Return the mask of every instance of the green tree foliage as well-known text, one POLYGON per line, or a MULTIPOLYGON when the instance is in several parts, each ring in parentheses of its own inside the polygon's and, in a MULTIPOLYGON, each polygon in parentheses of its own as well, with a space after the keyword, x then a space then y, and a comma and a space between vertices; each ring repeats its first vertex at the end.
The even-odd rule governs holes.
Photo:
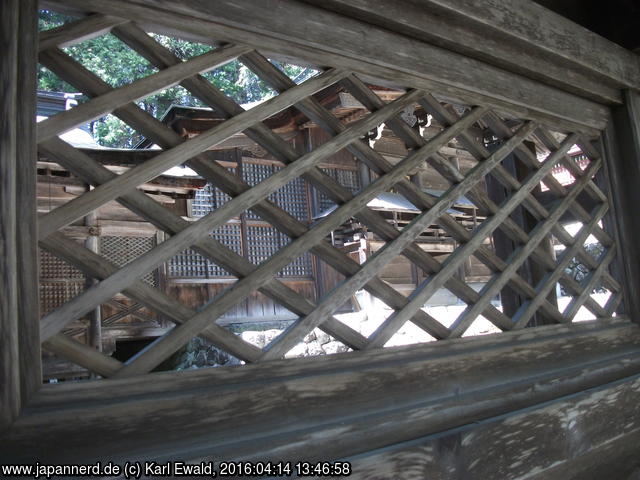
MULTIPOLYGON (((158 71, 152 65, 112 34, 108 34, 64 49, 66 53, 111 86, 119 87, 158 71)), ((252 72, 239 61, 234 61, 203 75, 225 94, 240 104, 255 102, 271 96, 275 93, 252 72)), ((115 116, 109 115, 92 123, 93 136, 99 144, 110 147, 132 148, 143 138, 115 116)), ((205 106, 181 86, 174 86, 139 101, 138 105, 154 117, 159 118, 173 105, 200 107, 205 106)), ((180 58, 185 60, 205 53, 212 50, 212 46, 154 34, 154 38, 180 58)), ((38 76, 38 89, 47 91, 72 92, 78 91, 41 65, 38 76)), ((39 26, 41 31, 56 27, 75 19, 47 10, 39 10, 39 26)), ((273 62, 295 81, 299 83, 315 73, 314 69, 273 62)), ((81 96, 81 102, 87 99, 81 96)))

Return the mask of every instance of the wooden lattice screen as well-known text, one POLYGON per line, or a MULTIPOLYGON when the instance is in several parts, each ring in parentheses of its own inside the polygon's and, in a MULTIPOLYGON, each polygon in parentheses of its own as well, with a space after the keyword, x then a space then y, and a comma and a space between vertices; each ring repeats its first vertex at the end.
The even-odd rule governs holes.
MULTIPOLYGON (((41 317, 41 338, 46 348, 104 377, 126 377, 149 372, 197 335, 247 363, 281 358, 317 326, 355 351, 382 348, 406 322, 412 322, 438 341, 462 336, 481 315, 503 331, 525 328, 537 312, 553 323, 569 323, 583 305, 598 318, 611 318, 621 300, 622 288, 608 270, 616 253, 614 240, 600 225, 610 206, 607 196, 594 182, 603 162, 590 140, 575 133, 557 133, 535 122, 507 116, 498 109, 459 102, 454 109, 435 92, 410 89, 394 101, 383 102, 357 74, 330 67, 298 86, 259 52, 242 45, 223 44, 198 57, 182 61, 135 24, 112 19, 113 33, 160 71, 115 90, 60 49, 86 37, 72 25, 41 34, 40 63, 91 99, 38 124, 38 149, 95 188, 40 217, 38 232, 40 246, 100 282, 41 317), (176 323, 176 327, 124 364, 62 334, 64 327, 120 292, 176 323), (147 251, 130 252, 134 256, 121 266, 82 247, 61 233, 61 229, 114 199, 167 233, 167 239, 147 251), (118 176, 57 137, 61 133, 111 113, 164 149, 143 164, 118 176), (175 269, 189 248, 240 280, 195 312, 157 290, 146 280, 149 272, 173 258, 175 269), (136 189, 170 168, 185 163, 230 198, 209 211, 198 206, 199 220, 189 223, 136 189), (228 120, 187 141, 137 106, 135 101, 178 83, 228 120), (300 317, 262 350, 215 323, 216 319, 257 289, 300 317), (279 93, 247 112, 200 75, 237 59, 279 93), (202 155, 207 149, 242 131, 285 165, 282 169, 247 164, 242 178, 202 155), (274 278, 285 268, 303 271, 309 251, 347 278, 315 304, 274 278), (262 122, 292 105, 333 137, 302 156, 262 122), (246 258, 211 231, 230 228, 225 222, 247 211, 273 227, 266 233, 286 237, 280 249, 255 247, 246 258), (393 309, 393 313, 367 337, 331 315, 360 289, 365 289, 393 309), (362 266, 326 240, 329 233, 353 216, 387 243, 362 266), (356 185, 349 189, 319 168, 321 162, 345 148, 379 177, 355 195, 356 185), (286 188, 293 192, 303 178, 339 207, 311 227, 298 220, 298 205, 287 202, 286 188), (360 121, 345 125, 314 99, 315 94, 338 83, 369 110, 360 121), (422 211, 410 224, 398 230, 366 205, 379 194, 391 191, 399 193, 422 211), (380 269, 400 254, 425 273, 425 278, 407 298, 377 277, 380 269), (393 166, 362 138, 383 123, 403 140, 410 154, 393 166), (457 249, 442 263, 413 242, 431 224, 438 224, 457 241, 457 249), (436 291, 445 287, 468 306, 450 326, 421 309, 436 291), (429 196, 407 178, 426 162, 452 185, 441 197, 429 196), (422 107, 442 129, 437 135, 425 139, 398 116, 409 107, 422 107), (490 280, 478 293, 455 274, 472 255, 494 272, 490 280), (469 198, 486 218, 471 232, 446 212, 461 195, 469 198), (478 160, 473 168, 463 173, 440 150, 455 139, 478 160), (507 286, 526 300, 511 317, 494 306, 491 301, 507 286), (510 258, 502 259, 484 242, 498 229, 517 245, 510 258), (500 206, 490 199, 483 184, 490 175, 509 192, 500 206), (557 282, 574 298, 564 312, 548 299, 557 282), (530 193, 542 183, 558 197, 552 205, 543 205, 530 193), (536 284, 524 279, 521 267, 529 261, 546 272, 536 284), (577 179, 571 186, 561 186, 550 173, 560 164, 577 179), (580 283, 566 273, 566 267, 574 259, 591 272, 580 283), (555 259, 540 244, 552 234, 566 249, 555 259), (573 237, 559 221, 569 212, 585 225, 573 237), (503 163, 514 156, 530 173, 516 179, 503 163), (583 171, 566 153, 576 144, 590 161, 583 171), (536 222, 526 231, 512 216, 517 209, 527 212, 536 222), (597 257, 584 248, 588 236, 593 234, 605 248, 597 257), (589 295, 600 284, 612 293, 603 307, 589 295), (545 146, 550 151, 540 160, 525 141, 545 146), (491 152, 478 133, 500 142, 491 152)), ((216 274, 205 262, 192 272, 195 277, 216 274)), ((91 26, 92 17, 77 24, 91 26)))
POLYGON ((6 0, 0 4, 0 91, 0 413, 0 465, 140 465, 147 460, 201 462, 279 461, 352 462, 352 479, 488 478, 568 479, 627 478, 640 461, 640 328, 638 221, 633 209, 640 201, 640 64, 637 56, 527 0, 481 1, 215 0, 6 0), (108 114, 121 119, 134 134, 161 149, 124 155, 135 162, 104 168, 119 152, 89 152, 67 143, 60 135, 108 114), (187 138, 140 107, 139 100, 178 84, 211 110, 209 129, 187 138), (128 54, 151 64, 128 84, 109 84, 92 63, 81 63, 93 51, 82 43, 103 35, 113 35, 128 54), (246 109, 207 80, 229 62, 239 62, 271 88, 273 96, 246 109), (49 70, 83 96, 79 105, 36 124, 36 73, 49 70), (174 202, 148 182, 183 163, 203 177, 188 187, 209 185, 190 213, 182 192, 174 202), (296 317, 286 329, 236 334, 225 317, 284 311, 296 317), (43 207, 36 158, 46 158, 53 172, 69 172, 68 202, 43 207), (116 228, 103 235, 150 235, 143 241, 105 239, 100 247, 89 217, 112 207, 142 230, 116 228), (193 268, 192 299, 216 295, 201 305, 186 302, 181 280, 146 282, 157 268, 168 273, 193 268), (135 323, 141 336, 158 336, 139 352, 139 341, 112 358, 108 341, 135 323), (164 46, 164 35, 211 46, 201 56, 181 59, 164 46), (92 380, 43 382, 42 357, 92 380), (37 7, 77 17, 56 29, 37 33, 37 7), (200 365, 226 364, 194 371, 160 371, 193 346, 200 365), (290 78, 280 62, 311 67, 315 75, 290 78), (282 278, 308 269, 307 258, 322 287, 314 297, 311 278, 282 278), (38 260, 45 293, 56 298, 38 313, 38 260), (388 348, 409 330, 426 343, 388 348), (331 344, 332 350, 353 352, 287 359, 297 351, 316 353, 331 344), (304 218, 298 198, 303 187, 314 208, 304 218), (78 289, 60 293, 60 270, 78 289), (364 307, 362 312, 339 313, 346 302, 364 307), (262 241, 251 245, 244 238, 251 227, 262 241), (439 297, 458 301, 456 306, 435 307, 439 297), (102 304, 102 353, 97 317, 102 304), (242 155, 237 145, 249 146, 252 156, 242 155), (495 334, 478 336, 487 324, 495 334))

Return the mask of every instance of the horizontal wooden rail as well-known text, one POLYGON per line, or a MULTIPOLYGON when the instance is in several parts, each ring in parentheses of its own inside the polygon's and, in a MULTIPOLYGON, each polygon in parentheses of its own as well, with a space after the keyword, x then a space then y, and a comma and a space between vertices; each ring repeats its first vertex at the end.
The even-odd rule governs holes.
POLYGON ((236 368, 210 369, 192 372, 151 374, 148 378, 119 379, 106 382, 45 386, 11 430, 0 436, 0 461, 29 462, 38 457, 40 461, 103 460, 185 459, 338 460, 455 428, 490 420, 501 415, 515 418, 521 408, 542 408, 548 402, 640 373, 640 330, 623 319, 546 327, 425 345, 400 347, 295 361, 282 360, 236 368), (304 423, 291 421, 311 409, 310 402, 323 405, 304 423), (127 427, 138 433, 131 442, 121 436, 127 427), (193 415, 192 407, 209 411, 207 416, 193 415), (260 397, 260 402, 246 403, 247 395, 260 397), (88 440, 99 434, 100 444, 88 440), (343 401, 348 391, 350 402, 343 401))
POLYGON ((544 123, 566 126, 569 130, 592 133, 605 127, 609 112, 608 108, 602 105, 494 66, 488 65, 483 61, 438 47, 405 34, 401 34, 294 0, 282 0, 276 9, 258 0, 243 1, 223 0, 214 11, 194 0, 183 0, 179 6, 156 0, 149 0, 100 2, 95 0, 49 0, 48 4, 84 13, 93 12, 139 19, 146 28, 159 33, 176 33, 200 41, 218 40, 249 45, 257 49, 299 59, 317 65, 330 65, 386 80, 391 84, 399 84, 429 91, 437 91, 453 98, 465 98, 477 105, 487 105, 544 123), (326 34, 326 25, 333 25, 331 39, 326 34))

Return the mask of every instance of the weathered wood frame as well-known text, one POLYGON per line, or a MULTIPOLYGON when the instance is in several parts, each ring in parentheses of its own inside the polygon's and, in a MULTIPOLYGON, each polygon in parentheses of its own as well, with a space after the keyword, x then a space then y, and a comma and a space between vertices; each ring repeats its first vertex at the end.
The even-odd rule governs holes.
MULTIPOLYGON (((283 0, 276 9, 268 2, 220 0, 214 16, 200 2, 59 0, 45 3, 75 11, 100 13, 40 39, 40 61, 96 99, 64 115, 66 123, 45 122, 38 130, 42 150, 79 176, 117 189, 96 188, 84 206, 62 208, 35 229, 35 154, 34 99, 36 39, 36 2, 11 0, 2 5, 3 66, 0 81, 6 97, 0 117, 2 190, 0 225, 3 240, 0 277, 5 294, 1 299, 2 409, 1 460, 48 460, 176 458, 255 458, 353 459, 357 478, 374 478, 383 463, 397 466, 415 448, 425 454, 442 439, 462 435, 454 429, 482 420, 488 425, 469 430, 487 439, 506 422, 529 421, 565 404, 588 419, 592 413, 580 405, 605 398, 603 411, 618 421, 620 409, 628 409, 624 425, 593 437, 602 464, 614 448, 616 458, 627 458, 633 450, 628 441, 640 437, 639 332, 626 317, 581 325, 559 325, 487 337, 293 362, 278 360, 237 369, 209 370, 178 377, 166 374, 39 388, 39 343, 36 290, 36 239, 63 258, 83 264, 91 276, 102 279, 118 273, 118 268, 71 245, 56 229, 108 199, 119 197, 132 209, 143 211, 177 237, 189 227, 159 210, 133 188, 174 162, 175 152, 160 158, 143 173, 129 173, 127 185, 54 136, 64 127, 110 110, 111 101, 118 100, 119 112, 148 131, 159 144, 172 148, 181 142, 142 118, 127 101, 238 55, 281 93, 251 115, 262 118, 290 102, 335 136, 332 146, 343 145, 426 212, 401 233, 389 230, 363 210, 366 195, 351 196, 328 183, 331 194, 341 202, 340 215, 357 214, 382 232, 390 247, 361 268, 343 266, 347 287, 332 293, 317 306, 293 296, 276 282, 256 281, 276 268, 237 263, 229 266, 249 281, 245 288, 258 287, 307 317, 265 352, 247 347, 202 315, 192 324, 195 312, 169 302, 138 281, 124 291, 184 325, 165 341, 125 367, 57 333, 66 313, 45 320, 46 347, 63 352, 102 375, 125 377, 146 371, 183 339, 199 333, 249 361, 276 358, 316 324, 358 350, 381 345, 409 318, 438 338, 460 335, 474 315, 481 312, 499 326, 506 321, 488 302, 505 282, 511 282, 533 299, 517 313, 516 327, 524 327, 537 307, 548 309, 546 287, 563 276, 563 262, 549 264, 537 249, 539 241, 551 231, 569 246, 565 261, 575 254, 596 271, 582 286, 563 279, 577 296, 569 311, 576 311, 599 276, 609 286, 628 291, 625 309, 632 321, 639 321, 636 291, 640 288, 637 263, 629 262, 619 280, 604 271, 614 252, 638 235, 637 221, 626 210, 637 190, 631 186, 639 171, 638 60, 543 10, 550 26, 608 51, 610 62, 591 59, 589 49, 567 52, 549 39, 539 40, 501 24, 490 27, 493 11, 480 12, 463 2, 426 2, 455 12, 459 28, 470 35, 454 49, 442 30, 427 38, 398 33, 389 23, 378 29, 370 14, 354 15, 368 5, 345 8, 336 0, 319 9, 294 0, 283 0), (373 114, 363 128, 383 120, 407 102, 419 101, 447 127, 440 140, 460 136, 481 163, 475 175, 465 177, 437 156, 437 148, 396 120, 387 123, 414 151, 399 168, 392 168, 362 144, 339 141, 357 135, 335 122, 308 94, 339 79, 373 114), (410 248, 413 234, 446 211, 449 201, 469 191, 493 216, 479 228, 487 235, 499 224, 524 245, 508 265, 480 247, 479 252, 500 272, 481 293, 467 291, 454 275, 465 254, 478 248, 481 237, 447 224, 465 244, 445 266, 410 248), (67 60, 57 48, 111 30, 164 70, 134 85, 113 91, 67 60), (459 120, 435 99, 414 89, 396 104, 385 106, 357 77, 333 69, 300 88, 286 83, 252 47, 349 70, 415 88, 424 88, 481 105, 459 120), (324 320, 334 307, 364 284, 397 310, 370 340, 358 335, 334 319, 324 320), (530 52, 552 52, 549 62, 578 73, 570 81, 549 75, 534 76, 525 62, 517 69, 506 48, 490 54, 503 62, 472 53, 473 38, 482 28, 498 30, 497 38, 519 36, 530 52), (596 226, 607 205, 592 213, 575 208, 586 226, 576 239, 568 239, 554 224, 582 190, 606 202, 590 176, 604 162, 608 169, 617 229, 605 231, 596 226), (136 26, 106 14, 143 18, 143 26, 196 39, 239 40, 250 47, 227 46, 204 58, 181 64, 157 48, 136 26), (374 277, 378 266, 401 252, 434 276, 423 284, 410 299, 398 298, 374 277), (449 332, 419 309, 429 292, 443 284, 473 304, 449 332), (418 161, 428 157, 458 185, 441 201, 434 201, 400 178, 418 161), (464 128, 489 112, 488 106, 528 120, 514 135, 499 117, 489 113, 492 130, 509 140, 492 156, 464 128), (560 145, 544 128, 539 132, 553 151, 553 161, 540 169, 530 151, 518 144, 542 122, 576 132, 560 145), (506 205, 496 206, 472 187, 489 170, 515 192, 506 205), (515 274, 518 264, 531 255, 553 273, 534 289, 515 274), (499 168, 499 161, 512 151, 536 171, 521 183, 499 168), (509 210, 523 204, 544 222, 529 235, 508 219, 509 210), (542 179, 564 198, 548 212, 528 191, 542 179), (579 181, 569 192, 548 176, 554 162, 566 164, 579 181), (591 231, 610 248, 599 263, 581 251, 582 241, 591 231), (584 175, 563 154, 577 140, 594 162, 584 175), (611 105, 615 106, 614 125, 606 131, 604 160, 585 138, 607 127, 611 105), (248 391, 256 398, 243 421, 235 418, 231 400, 245 399, 248 391), (391 51, 424 48, 427 53, 411 62, 391 51), (120 440, 124 425, 140 428, 126 443, 120 440), (342 32, 329 42, 322 21, 342 32), (300 445, 313 445, 316 453, 299 453, 300 445), (286 24, 281 8, 300 21, 286 24), (194 431, 200 444, 186 453, 194 431), (230 435, 224 443, 214 439, 225 431, 230 435), (159 440, 156 431, 176 429, 159 440), (217 412, 203 420, 197 411, 217 412), (95 436, 103 439, 99 446, 86 440, 95 436), (85 419, 79 431, 72 419, 85 419), (315 415, 300 420, 311 407, 315 415), (343 405, 346 392, 354 403, 343 405), (354 40, 353 31, 367 32, 354 40), (324 20, 306 22, 313 15, 324 20), (380 48, 370 49, 372 38, 380 48)), ((183 80, 231 118, 217 135, 245 127, 287 165, 297 159, 232 104, 194 77, 183 80)), ((558 459, 549 454, 535 459, 543 478, 567 478, 567 470, 584 473, 586 462, 582 450, 558 459)), ((267 205, 261 211, 297 239, 293 250, 325 230, 306 230, 267 205)), ((458 473, 486 475, 489 465, 474 463, 473 441, 456 440, 469 461, 456 467, 458 473)), ((194 237, 197 249, 223 263, 224 245, 194 237)), ((546 432, 571 432, 572 425, 561 422, 543 424, 546 432)), ((516 478, 526 474, 518 464, 505 465, 505 477, 516 478)), ((609 316, 618 307, 615 301, 604 307, 590 304, 599 316, 609 316)), ((409 18, 409 32, 426 31, 420 15, 409 18)), ((317 244, 313 252, 340 264, 332 250, 317 244)), ((436 459, 422 461, 423 471, 445 467, 436 459)), ((230 181, 229 192, 247 196, 242 183, 230 181)), ((536 9, 520 0, 510 0, 509 9, 536 9)), ((185 160, 198 151, 190 145, 179 148, 185 160)), ((209 168, 206 175, 229 180, 220 169, 209 168)), ((553 447, 561 451, 570 441, 555 437, 553 447)), ((375 195, 381 184, 372 183, 363 191, 375 195)), ((255 200, 269 190, 265 186, 253 191, 255 200)), ((203 145, 218 133, 207 132, 200 141, 203 145)))

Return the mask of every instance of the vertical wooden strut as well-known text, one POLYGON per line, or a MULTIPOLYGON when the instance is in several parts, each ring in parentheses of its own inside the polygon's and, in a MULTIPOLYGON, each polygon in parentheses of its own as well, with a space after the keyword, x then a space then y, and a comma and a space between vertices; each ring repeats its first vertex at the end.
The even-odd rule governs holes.
MULTIPOLYGON (((102 328, 101 310, 101 306, 99 305, 88 313, 89 319, 88 336, 89 344, 98 351, 102 351, 101 326, 102 328)), ((93 234, 89 230, 89 234, 85 242, 85 247, 89 250, 95 253, 99 253, 99 243, 100 239, 98 235, 93 234)), ((94 211, 88 214, 84 219, 85 226, 92 228, 97 226, 97 213, 94 211)), ((87 274, 85 284, 87 289, 94 286, 98 281, 87 274)))
POLYGON ((0 406, 0 428, 11 423, 22 407, 39 386, 41 381, 40 352, 38 329, 38 299, 37 252, 34 240, 36 233, 35 137, 34 132, 35 106, 37 29, 37 2, 33 0, 20 1, 10 0, 0 3, 0 80, 1 99, 0 104, 0 406))
POLYGON ((19 34, 18 87, 19 111, 16 125, 18 130, 20 147, 17 153, 17 165, 16 180, 19 210, 20 214, 17 224, 18 248, 18 316, 19 322, 21 386, 22 404, 24 405, 40 387, 42 382, 40 340, 39 333, 38 254, 37 242, 33 240, 37 237, 37 207, 36 180, 37 176, 36 163, 37 156, 34 119, 36 114, 37 62, 38 30, 37 0, 24 0, 19 2, 20 8, 18 30, 19 34))
POLYGON ((17 193, 16 179, 18 146, 16 134, 18 69, 18 37, 15 32, 19 19, 19 0, 13 0, 0 3, 0 47, 3 53, 0 57, 0 89, 3 97, 0 103, 0 292, 0 373, 0 428, 10 424, 20 411, 20 380, 18 337, 17 265, 16 197, 17 193))
POLYGON ((609 123, 604 133, 604 143, 611 186, 611 191, 617 216, 618 236, 625 253, 624 271, 625 275, 625 310, 634 321, 640 323, 640 254, 640 246, 638 242, 640 235, 640 219, 634 209, 629 207, 640 205, 640 135, 640 93, 628 90, 624 92, 624 105, 613 109, 613 122, 609 123))

